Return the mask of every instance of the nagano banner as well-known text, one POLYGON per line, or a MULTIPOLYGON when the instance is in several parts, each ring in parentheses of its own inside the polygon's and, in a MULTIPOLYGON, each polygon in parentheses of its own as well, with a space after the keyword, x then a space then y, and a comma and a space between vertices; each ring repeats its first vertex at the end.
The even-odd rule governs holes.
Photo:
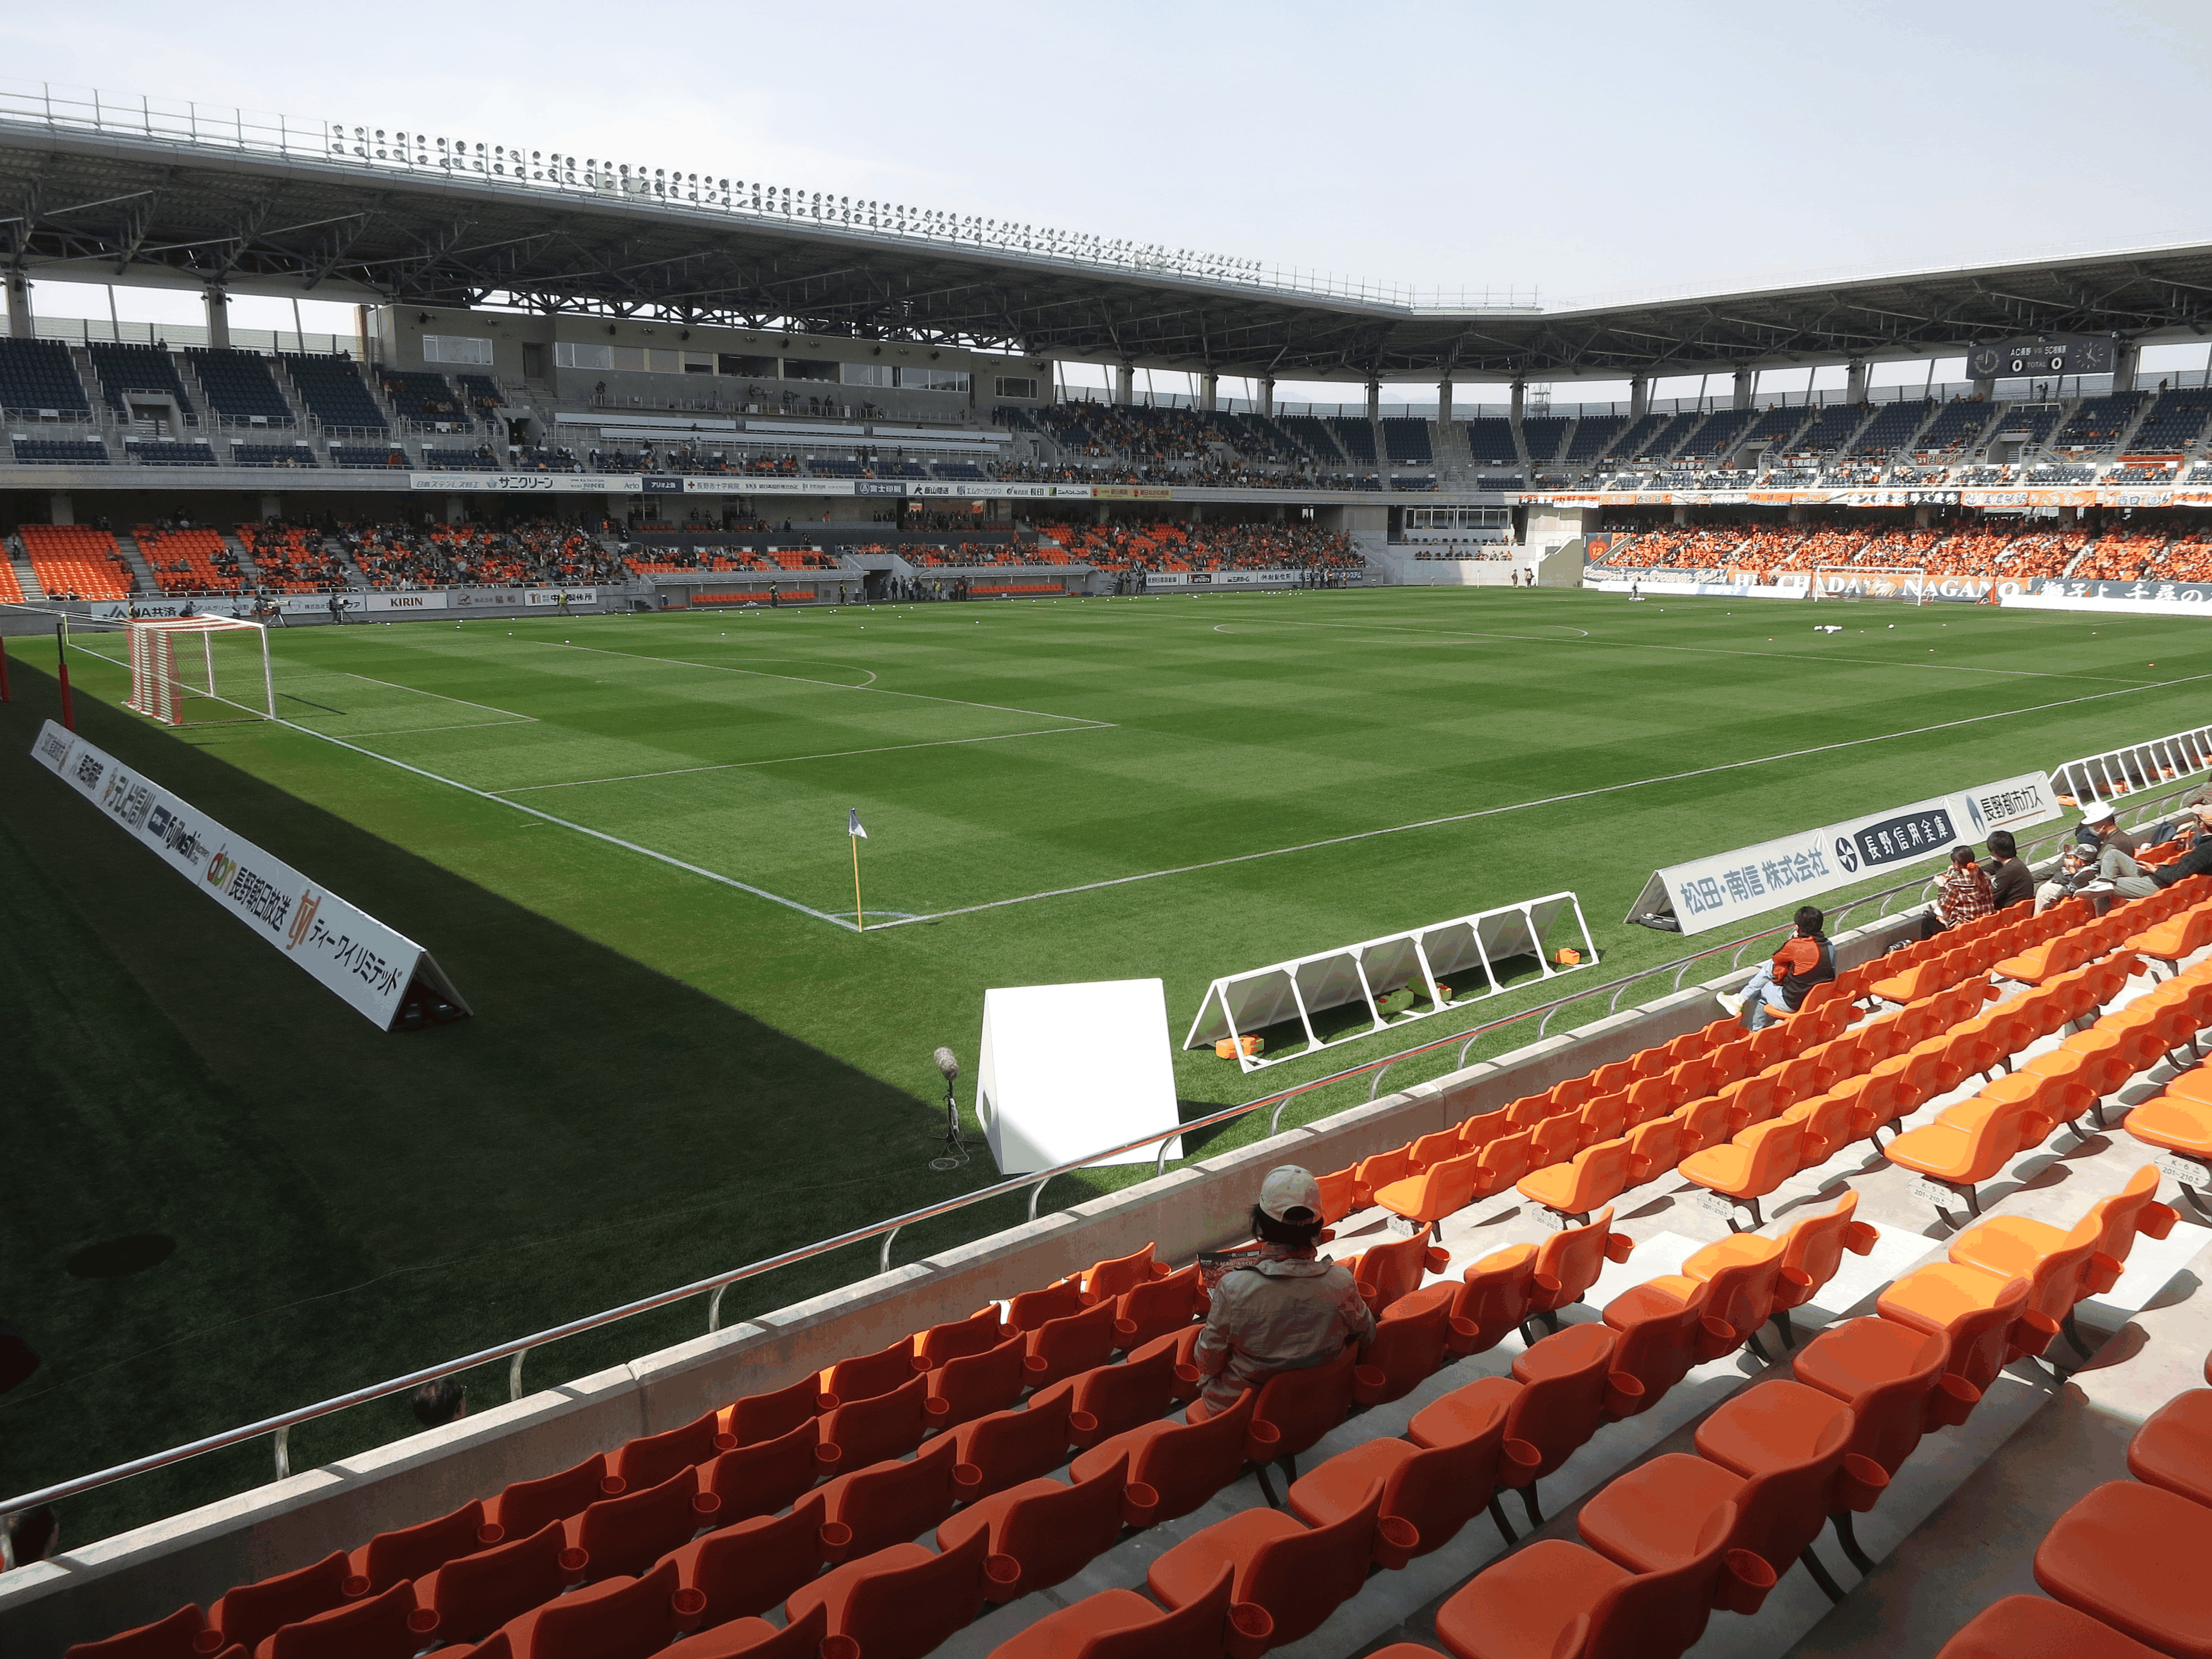
POLYGON ((1853 883, 1869 874, 1936 857, 1957 844, 1983 842, 1990 831, 2045 823, 2063 814, 2046 773, 2035 772, 1656 871, 1626 919, 1631 922, 1649 913, 1672 914, 1684 935, 1710 931, 1853 883))
POLYGON ((33 746, 33 757, 120 825, 131 836, 381 1030, 392 1028, 410 983, 417 980, 465 1012, 468 1006, 423 948, 364 913, 53 721, 47 720, 33 746))

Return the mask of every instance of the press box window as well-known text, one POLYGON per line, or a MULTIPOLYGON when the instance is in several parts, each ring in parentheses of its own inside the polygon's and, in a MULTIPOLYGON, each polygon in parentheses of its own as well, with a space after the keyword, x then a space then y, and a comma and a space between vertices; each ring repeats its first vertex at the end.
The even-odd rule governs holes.
POLYGON ((423 362, 488 366, 494 362, 493 344, 489 338, 426 335, 421 337, 423 362))
POLYGON ((1033 377, 1000 376, 995 379, 995 395, 1000 398, 1033 400, 1037 398, 1037 380, 1033 377))

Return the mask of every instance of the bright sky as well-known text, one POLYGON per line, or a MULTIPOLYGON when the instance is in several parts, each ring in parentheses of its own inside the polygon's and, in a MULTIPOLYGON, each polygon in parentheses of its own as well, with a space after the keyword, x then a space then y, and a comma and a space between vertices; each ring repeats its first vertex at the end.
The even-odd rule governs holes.
MULTIPOLYGON (((0 25, 7 90, 39 80, 567 151, 1080 230, 1425 288, 1538 289, 1547 307, 1643 293, 1693 291, 2212 237, 2191 159, 2212 149, 2212 8, 2197 0, 1838 1, 1823 6, 1587 0, 1577 7, 1125 3, 1112 9, 962 3, 738 8, 666 0, 641 14, 554 0, 524 7, 348 14, 300 5, 114 0, 98 8, 9 6, 0 25)), ((68 296, 50 284, 42 310, 106 315, 106 295, 68 296)), ((125 314, 185 321, 197 306, 144 295, 125 314)), ((239 302, 240 325, 291 327, 287 308, 239 302)))

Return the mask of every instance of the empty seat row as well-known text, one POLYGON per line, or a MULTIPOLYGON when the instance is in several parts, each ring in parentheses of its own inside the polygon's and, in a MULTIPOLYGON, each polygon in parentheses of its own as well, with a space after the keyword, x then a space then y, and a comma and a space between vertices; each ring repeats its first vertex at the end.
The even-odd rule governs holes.
MULTIPOLYGON (((1563 1214, 1576 1214, 1676 1170, 1695 1183, 1750 1207, 1753 1225, 1759 1223, 1758 1200, 1796 1170, 1826 1160, 1847 1139, 1875 1133, 1909 1106, 1886 1085, 1981 1006, 1986 981, 1936 994, 1755 1070, 1753 1039, 1741 1038, 1670 1073, 1671 1089, 1638 1102, 1641 1083, 1627 1092, 1626 1116, 1608 1097, 1583 1108, 1589 1139, 1567 1162, 1523 1178, 1522 1195, 1563 1214)), ((1935 1089, 1931 1077, 1910 1100, 1915 1105, 1935 1089)))
POLYGON ((1321 1177, 1325 1218, 1332 1223, 1371 1203, 1418 1223, 1437 1222, 1473 1203, 1572 1159, 1584 1146, 1623 1133, 1631 1125, 1674 1110, 1705 1093, 1712 1056, 1726 1050, 1727 1080, 1771 1066, 1802 1048, 1832 1038, 1850 1018, 1850 999, 1865 989, 1870 963, 1816 989, 1798 1012, 1751 1036, 1726 1018, 1554 1085, 1542 1095, 1528 1097, 1321 1177))
MULTIPOLYGON (((744 1524, 818 1494, 825 1535, 845 1538, 813 1565, 854 1551, 853 1516, 872 1512, 903 1541, 929 1522, 896 1530, 916 1504, 975 1499, 1060 1465, 1070 1450, 1165 1411, 1173 1399, 1195 1395, 1198 1378, 1174 1348, 1207 1305, 1197 1266, 1171 1273, 1147 1246, 996 1306, 903 1339, 876 1354, 839 1362, 778 1392, 746 1397, 681 1427, 641 1438, 548 1477, 512 1484, 500 1494, 288 1574, 229 1591, 204 1614, 194 1606, 144 1629, 71 1650, 78 1659, 179 1659, 257 1649, 320 1616, 347 1613, 415 1650, 433 1630, 447 1643, 478 1640, 572 1585, 642 1571, 706 1526, 744 1524), (393 1622, 387 1592, 410 1583, 414 1623, 393 1622), (1127 1364, 1107 1363, 1121 1348, 1133 1350, 1127 1364), (906 1458, 934 1433, 921 1458, 906 1458)), ((306 1659, 334 1635, 319 1626, 297 1650, 258 1659, 306 1659)), ((875 1548, 875 1534, 859 1529, 860 1546, 875 1548)))
MULTIPOLYGON (((2184 1044, 2194 1048, 2197 1032, 2212 1021, 2212 963, 2165 981, 2155 989, 2110 1014, 1966 1100, 1944 1109, 1934 1122, 1899 1136, 1883 1150, 1887 1160, 1964 1199, 1970 1213, 1980 1213, 1976 1188, 1997 1175, 2017 1154, 2041 1144, 2063 1123, 2076 1129, 2082 1115, 2102 1126, 2102 1099, 2184 1044)), ((2063 1017, 2068 1006, 2080 1006, 2084 1016, 2100 975, 2114 992, 2138 964, 2125 952, 2045 988, 2079 997, 2081 1001, 2045 1011, 2043 1018, 2063 1017)), ((1947 1222, 1952 1219, 1939 1200, 1937 1212, 1947 1222)))
POLYGON ((1493 1565, 1448 1600, 1437 1615, 1437 1637, 1458 1659, 1582 1659, 1583 1655, 1676 1655, 1698 1642, 1713 1610, 1755 1613, 1781 1575, 1799 1560, 1832 1601, 1842 1595, 1814 1547, 1832 1524, 1845 1553, 1863 1572, 1874 1565, 1856 1543, 1851 1517, 1873 1507, 1926 1433, 1965 1423, 2000 1367, 2043 1334, 2021 1320, 2037 1297, 2068 1307, 2083 1293, 2095 1241, 2171 1225, 2172 1212, 2149 1202, 2156 1172, 2146 1171, 2122 1194, 2094 1207, 2071 1232, 2008 1236, 2001 1272, 1960 1268, 1995 1285, 1987 1294, 1944 1302, 1923 1279, 1948 1266, 1905 1276, 1882 1295, 1876 1316, 1832 1326, 1794 1357, 1791 1378, 1767 1378, 1730 1397, 1697 1426, 1693 1454, 1663 1454, 1618 1477, 1582 1505, 1575 1522, 1581 1543, 1543 1540, 1493 1565))
MULTIPOLYGON (((2203 1594, 2202 1566, 2212 1537, 2212 1388, 2178 1395, 2145 1421, 2130 1442, 2127 1463, 2133 1480, 2104 1482, 2069 1508, 2048 1530, 2033 1556, 2035 1580, 2051 1599, 2026 1595, 2008 1595, 1985 1609, 1945 1644, 1937 1659, 2018 1659, 2019 1655, 2063 1654, 2073 1659, 2142 1659, 2212 1654, 2212 1601, 2203 1594)), ((2206 1360, 2203 1376, 2212 1383, 2212 1359, 2206 1360)))

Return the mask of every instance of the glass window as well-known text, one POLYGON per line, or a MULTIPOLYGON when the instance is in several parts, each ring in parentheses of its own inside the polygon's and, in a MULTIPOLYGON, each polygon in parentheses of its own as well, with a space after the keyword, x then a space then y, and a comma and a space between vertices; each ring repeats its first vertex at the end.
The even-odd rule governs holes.
POLYGON ((773 380, 780 378, 778 360, 775 357, 731 354, 721 354, 719 358, 720 372, 724 376, 773 380))
POLYGON ((426 335, 422 337, 423 362, 489 366, 494 362, 493 344, 489 338, 426 335))
POLYGON ((789 380, 827 381, 835 382, 839 378, 840 363, 831 360, 783 359, 783 378, 789 380))
POLYGON ((842 383, 848 385, 889 387, 895 384, 893 368, 891 365, 872 363, 848 363, 842 365, 842 383))
POLYGON ((554 347, 554 360, 556 367, 592 370, 608 370, 614 368, 613 349, 605 344, 587 343, 556 342, 554 347))
POLYGON ((970 377, 967 372, 917 368, 902 368, 897 372, 897 384, 903 388, 963 392, 969 390, 970 377))
POLYGON ((1036 399, 1038 380, 1034 377, 998 376, 995 381, 995 395, 1001 398, 1036 399))

